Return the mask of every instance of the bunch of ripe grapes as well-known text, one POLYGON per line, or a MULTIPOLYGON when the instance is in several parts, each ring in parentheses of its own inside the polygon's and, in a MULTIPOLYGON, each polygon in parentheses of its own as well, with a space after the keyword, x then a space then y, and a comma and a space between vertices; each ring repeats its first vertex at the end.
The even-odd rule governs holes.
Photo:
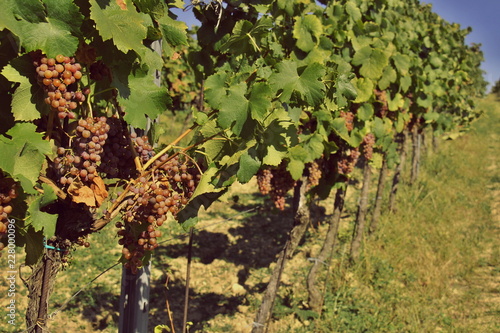
POLYGON ((275 205, 277 209, 284 210, 285 208, 285 199, 287 192, 293 188, 295 184, 295 182, 288 171, 286 169, 286 163, 281 163, 278 167, 260 170, 257 175, 258 186, 260 191, 263 195, 269 194, 275 205))
POLYGON ((387 97, 387 93, 385 90, 381 91, 376 89, 375 92, 376 97, 379 103, 378 108, 377 107, 379 116, 383 118, 387 116, 389 112, 387 97))
POLYGON ((262 169, 258 171, 257 175, 257 179, 259 190, 261 194, 266 195, 271 191, 272 187, 272 182, 273 174, 271 169, 262 169))
POLYGON ((373 147, 375 143, 375 138, 374 134, 370 133, 369 133, 363 138, 362 147, 364 157, 368 160, 371 160, 373 156, 373 147))
POLYGON ((134 156, 132 152, 133 148, 129 139, 128 131, 126 131, 126 125, 119 119, 115 117, 110 117, 107 122, 110 127, 108 134, 108 138, 102 155, 101 163, 99 166, 98 170, 103 173, 109 178, 113 178, 126 179, 135 178, 137 171, 134 161, 134 156))
POLYGON ((84 183, 91 183, 97 175, 97 167, 101 160, 104 146, 108 137, 109 126, 106 117, 98 117, 94 118, 79 119, 73 140, 71 149, 66 149, 60 146, 57 150, 58 157, 54 158, 54 167, 56 171, 57 180, 60 185, 65 186, 71 184, 74 180, 78 178, 84 183))
POLYGON ((18 194, 16 188, 16 184, 13 179, 4 177, 0 170, 0 252, 6 246, 1 240, 7 231, 8 217, 12 213, 13 209, 11 201, 16 198, 18 194))
POLYGON ((314 161, 308 164, 308 190, 313 187, 319 185, 319 182, 322 176, 322 171, 318 161, 314 161))
POLYGON ((348 111, 349 112, 341 111, 340 113, 340 117, 345 119, 345 125, 348 131, 352 131, 354 128, 354 115, 352 112, 348 111))
MULTIPOLYGON (((78 82, 82 76, 82 66, 72 57, 66 57, 62 55, 58 55, 54 58, 48 58, 44 56, 32 62, 36 68, 38 82, 43 88, 46 94, 45 103, 49 105, 54 112, 57 112, 58 117, 61 119, 67 118, 74 119, 76 116, 73 111, 78 107, 78 103, 86 100, 85 93, 78 90, 78 82)), ((88 94, 88 88, 85 92, 88 94)))
POLYGON ((137 270, 146 251, 151 251, 158 246, 157 238, 161 236, 161 231, 157 230, 167 219, 167 214, 171 214, 175 218, 178 212, 186 205, 193 194, 201 177, 200 171, 195 163, 187 158, 183 158, 178 155, 170 157, 166 153, 153 163, 154 172, 147 176, 141 176, 129 189, 129 194, 123 216, 125 223, 117 223, 119 239, 119 243, 124 246, 122 254, 127 261, 125 265, 133 271, 137 270))
POLYGON ((337 161, 337 163, 338 173, 344 175, 349 175, 353 171, 358 159, 360 155, 359 149, 357 148, 352 148, 354 149, 349 149, 340 151, 340 155, 337 161))
POLYGON ((143 136, 141 137, 136 135, 138 134, 134 133, 131 133, 130 136, 134 145, 134 147, 140 159, 143 164, 147 162, 150 158, 154 156, 154 151, 152 145, 150 144, 147 136, 143 136))

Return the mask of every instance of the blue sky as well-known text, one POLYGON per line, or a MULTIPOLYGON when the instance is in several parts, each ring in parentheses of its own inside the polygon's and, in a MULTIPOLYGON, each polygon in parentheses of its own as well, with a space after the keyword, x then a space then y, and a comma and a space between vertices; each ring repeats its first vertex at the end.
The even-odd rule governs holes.
MULTIPOLYGON (((486 72, 485 79, 492 85, 500 79, 500 0, 421 0, 422 3, 429 3, 433 5, 433 10, 447 21, 451 23, 459 23, 462 28, 472 27, 472 31, 466 38, 466 43, 470 45, 471 43, 482 44, 481 48, 484 54, 485 60, 481 67, 486 72)), ((184 12, 180 11, 175 11, 180 20, 184 20, 189 26, 198 22, 193 16, 191 11, 184 12)), ((186 0, 184 1, 189 4, 192 1, 186 0)))

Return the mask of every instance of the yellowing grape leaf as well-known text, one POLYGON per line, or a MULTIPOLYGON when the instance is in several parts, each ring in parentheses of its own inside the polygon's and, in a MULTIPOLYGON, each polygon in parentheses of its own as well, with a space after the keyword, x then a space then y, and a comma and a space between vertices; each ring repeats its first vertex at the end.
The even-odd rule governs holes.
POLYGON ((311 14, 312 15, 306 15, 303 17, 298 18, 294 26, 293 32, 293 36, 297 41, 297 47, 302 50, 306 52, 312 51, 319 42, 319 39, 323 31, 323 26, 319 18, 311 14))

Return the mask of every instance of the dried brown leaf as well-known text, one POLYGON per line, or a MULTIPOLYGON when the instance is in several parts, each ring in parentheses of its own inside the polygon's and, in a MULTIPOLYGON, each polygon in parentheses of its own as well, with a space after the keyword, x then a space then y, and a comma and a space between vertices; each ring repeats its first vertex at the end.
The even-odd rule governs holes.
POLYGON ((68 194, 70 194, 73 202, 78 203, 83 203, 90 207, 96 207, 96 200, 94 195, 94 191, 89 187, 84 185, 79 179, 75 179, 71 184, 68 189, 68 194))
POLYGON ((93 178, 93 184, 91 184, 91 188, 93 191, 97 205, 97 206, 101 206, 104 200, 108 197, 108 193, 105 185, 101 177, 97 176, 93 178))

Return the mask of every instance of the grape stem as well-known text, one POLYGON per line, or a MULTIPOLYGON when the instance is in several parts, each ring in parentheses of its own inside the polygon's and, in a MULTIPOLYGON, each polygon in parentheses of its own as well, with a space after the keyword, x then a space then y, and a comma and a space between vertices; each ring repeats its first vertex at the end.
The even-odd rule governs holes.
POLYGON ((187 159, 191 160, 196 167, 200 173, 200 174, 204 174, 203 173, 197 162, 190 156, 188 155, 183 151, 179 151, 180 154, 184 155, 187 159))
MULTIPOLYGON (((67 198, 67 194, 61 189, 50 179, 46 177, 41 175, 40 177, 39 175, 39 180, 44 183, 48 185, 54 190, 56 195, 61 199, 64 200, 67 198)), ((37 189, 38 192, 43 193, 43 190, 39 189, 37 189)))
POLYGON ((123 201, 108 214, 105 216, 95 221, 90 229, 92 232, 96 232, 100 230, 107 225, 110 221, 114 219, 122 209, 126 206, 127 202, 128 201, 123 201))
MULTIPOLYGON (((159 158, 168 152, 174 146, 175 146, 192 131, 199 125, 195 123, 188 129, 177 138, 158 153, 153 156, 144 166, 143 166, 146 171, 151 164, 152 164, 159 158)), ((193 145, 184 149, 184 151, 188 150, 195 146, 205 142, 208 139, 205 139, 200 142, 193 145)), ((207 115, 209 117, 215 113, 215 111, 213 111, 207 115)), ((219 133, 209 138, 210 139, 214 137, 219 134, 219 133)), ((164 164, 163 162, 162 165, 164 164)))
POLYGON ((165 154, 174 146, 179 142, 186 136, 194 129, 195 125, 192 126, 192 127, 188 129, 183 133, 176 139, 171 143, 168 145, 158 153, 156 154, 143 166, 144 170, 147 170, 150 165, 152 164, 159 158, 165 154))
POLYGON ((55 112, 49 107, 49 113, 47 127, 46 135, 46 140, 50 141, 53 128, 54 116, 55 112))

